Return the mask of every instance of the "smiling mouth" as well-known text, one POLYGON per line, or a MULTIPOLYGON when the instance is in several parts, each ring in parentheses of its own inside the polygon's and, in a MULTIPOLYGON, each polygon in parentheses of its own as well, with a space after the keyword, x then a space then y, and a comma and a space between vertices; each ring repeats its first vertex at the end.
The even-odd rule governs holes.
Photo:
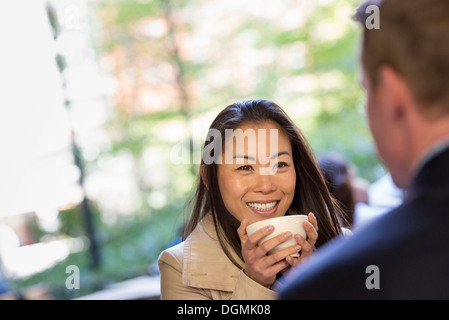
POLYGON ((245 203, 251 208, 258 211, 267 212, 271 210, 276 207, 276 205, 280 202, 278 201, 272 201, 270 202, 249 202, 245 203))

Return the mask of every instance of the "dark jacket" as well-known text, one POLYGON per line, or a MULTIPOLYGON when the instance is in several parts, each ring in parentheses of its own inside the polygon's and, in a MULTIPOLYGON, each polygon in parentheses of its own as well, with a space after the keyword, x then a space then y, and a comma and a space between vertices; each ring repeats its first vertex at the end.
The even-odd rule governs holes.
POLYGON ((287 284, 280 289, 279 299, 449 299, 449 148, 436 155, 423 166, 412 183, 408 196, 402 205, 343 241, 337 240, 326 245, 307 264, 292 271, 287 284))

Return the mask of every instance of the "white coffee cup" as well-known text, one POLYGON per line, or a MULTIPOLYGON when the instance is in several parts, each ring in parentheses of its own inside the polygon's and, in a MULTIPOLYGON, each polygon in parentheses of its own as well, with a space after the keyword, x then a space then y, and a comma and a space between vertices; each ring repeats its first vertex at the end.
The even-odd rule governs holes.
MULTIPOLYGON (((291 232, 293 236, 288 240, 280 244, 268 252, 269 255, 286 248, 298 244, 294 238, 294 234, 300 234, 304 239, 308 238, 306 232, 303 226, 303 221, 309 220, 307 215, 287 215, 285 216, 262 220, 248 225, 246 229, 248 236, 261 229, 270 225, 274 226, 274 231, 260 240, 258 243, 259 246, 266 241, 272 238, 285 232, 291 232)), ((295 253, 290 256, 295 257, 299 257, 299 253, 295 253)))

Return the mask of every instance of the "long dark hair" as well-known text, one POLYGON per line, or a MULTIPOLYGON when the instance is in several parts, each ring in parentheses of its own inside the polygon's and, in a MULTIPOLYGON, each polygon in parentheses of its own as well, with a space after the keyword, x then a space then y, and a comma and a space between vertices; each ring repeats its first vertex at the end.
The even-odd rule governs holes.
POLYGON ((328 187, 330 194, 339 202, 339 208, 336 208, 337 215, 339 219, 341 226, 348 228, 352 227, 354 222, 355 202, 353 188, 351 182, 348 164, 342 157, 337 154, 330 153, 321 156, 318 160, 318 165, 322 173, 328 187))
MULTIPOLYGON (((213 129, 224 137, 226 129, 236 129, 246 123, 260 123, 272 121, 278 124, 284 131, 288 137, 292 148, 292 153, 296 174, 296 185, 294 197, 290 208, 286 214, 307 214, 312 211, 317 218, 318 226, 318 239, 316 243, 317 248, 342 232, 335 212, 335 201, 329 193, 325 182, 316 163, 309 146, 306 140, 298 128, 278 105, 266 100, 250 100, 232 104, 221 111, 210 126, 209 133, 213 129)), ((226 209, 218 186, 216 161, 204 163, 206 147, 211 143, 224 143, 218 139, 212 140, 209 134, 205 143, 201 165, 203 166, 203 177, 201 177, 201 169, 198 175, 198 185, 193 200, 193 211, 189 220, 185 225, 183 232, 184 239, 192 232, 202 218, 207 214, 211 213, 220 244, 227 256, 236 266, 241 267, 234 257, 238 257, 243 261, 241 250, 241 244, 237 232, 240 222, 226 209)))

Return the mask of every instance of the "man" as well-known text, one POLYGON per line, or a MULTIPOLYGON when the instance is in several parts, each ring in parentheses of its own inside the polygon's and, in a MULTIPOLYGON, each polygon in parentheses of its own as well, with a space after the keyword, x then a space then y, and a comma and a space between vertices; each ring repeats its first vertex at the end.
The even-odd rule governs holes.
POLYGON ((321 250, 304 265, 293 270, 287 278, 287 284, 280 289, 280 299, 449 299, 449 0, 384 0, 366 2, 357 10, 356 18, 364 28, 361 58, 363 77, 362 81, 367 93, 367 111, 370 127, 379 155, 389 170, 396 185, 408 191, 408 195, 401 206, 355 233, 353 237, 333 242, 321 250), (376 5, 380 14, 380 29, 368 28, 372 24, 366 22, 372 10, 371 5, 376 5))

